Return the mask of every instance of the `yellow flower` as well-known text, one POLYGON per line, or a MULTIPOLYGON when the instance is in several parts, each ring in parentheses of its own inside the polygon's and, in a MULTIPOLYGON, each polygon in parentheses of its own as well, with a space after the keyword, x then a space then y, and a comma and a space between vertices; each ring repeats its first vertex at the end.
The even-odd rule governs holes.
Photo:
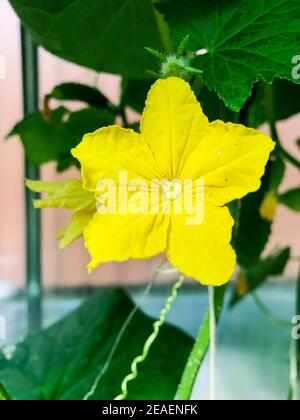
POLYGON ((270 192, 265 195, 264 199, 260 208, 260 214, 262 218, 268 221, 272 222, 274 219, 276 214, 278 201, 276 196, 277 195, 272 192, 270 192))
MULTIPOLYGON (((120 184, 120 172, 125 171, 129 182, 139 178, 147 187, 155 180, 161 180, 165 194, 162 200, 164 205, 167 200, 175 202, 178 198, 177 182, 189 179, 193 181, 200 180, 204 183, 204 220, 198 224, 187 224, 188 214, 172 212, 143 212, 136 214, 126 211, 120 211, 115 214, 107 214, 95 211, 93 218, 84 230, 85 245, 92 258, 88 268, 92 269, 101 263, 112 261, 122 261, 132 258, 148 258, 162 252, 166 252, 168 259, 177 269, 207 285, 221 285, 228 282, 235 268, 236 256, 230 244, 232 235, 233 221, 226 204, 260 188, 260 181, 270 154, 274 147, 274 143, 270 138, 258 131, 239 125, 217 121, 209 123, 188 84, 181 79, 173 77, 155 83, 149 93, 141 124, 141 134, 116 126, 106 127, 84 137, 82 141, 72 152, 81 164, 84 188, 91 193, 90 198, 99 196, 98 187, 100 181, 106 179, 114 181, 119 192, 124 186, 120 184)), ((150 196, 146 188, 140 195, 150 196)), ((128 204, 124 204, 123 210, 128 210, 128 204)))
POLYGON ((74 212, 71 221, 65 229, 58 234, 60 249, 64 249, 73 242, 83 235, 84 229, 92 219, 95 212, 96 202, 94 194, 82 188, 82 181, 73 179, 62 182, 44 182, 27 180, 26 184, 28 188, 35 192, 42 193, 46 193, 47 197, 43 199, 34 200, 34 206, 37 208, 65 208, 74 212))

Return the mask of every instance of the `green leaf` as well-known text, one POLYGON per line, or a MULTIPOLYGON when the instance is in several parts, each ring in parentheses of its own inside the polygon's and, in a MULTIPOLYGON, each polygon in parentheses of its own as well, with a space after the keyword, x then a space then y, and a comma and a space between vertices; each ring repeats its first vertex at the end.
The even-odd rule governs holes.
POLYGON ((61 107, 51 112, 51 118, 48 122, 41 113, 36 113, 27 117, 16 125, 10 134, 10 136, 15 135, 19 136, 23 144, 28 161, 33 165, 37 166, 50 161, 57 160, 63 155, 70 151, 74 143, 72 137, 66 128, 63 119, 68 113, 68 109, 61 107))
POLYGON ((9 0, 25 27, 31 32, 36 42, 52 53, 64 59, 100 72, 106 72, 120 74, 133 78, 147 78, 146 71, 155 67, 155 59, 148 54, 143 48, 147 46, 164 50, 168 43, 165 25, 154 10, 151 0, 59 0, 9 0))
POLYGON ((109 104, 108 99, 97 89, 86 85, 74 83, 64 83, 59 85, 54 88, 49 96, 52 98, 59 100, 74 100, 84 102, 92 107, 99 108, 107 108, 109 104))
POLYGON ((285 174, 286 168, 285 162, 284 161, 281 157, 273 155, 272 158, 273 160, 271 164, 269 183, 269 191, 274 193, 277 194, 279 188, 283 180, 285 174))
POLYGON ((204 81, 210 90, 216 90, 218 94, 232 110, 239 111, 242 107, 251 93, 254 83, 261 79, 271 83, 274 77, 281 77, 299 84, 299 80, 293 80, 292 71, 294 66, 292 62, 293 57, 299 54, 300 28, 300 9, 298 0, 234 0, 200 0, 196 2, 192 0, 175 0, 155 6, 163 13, 170 26, 172 40, 176 45, 188 34, 190 51, 208 50, 206 54, 197 56, 192 65, 203 71, 204 81))
POLYGON ((4 401, 9 400, 11 399, 8 394, 7 391, 1 382, 0 383, 0 402, 1 400, 4 401))
POLYGON ((106 110, 101 110, 93 108, 88 108, 72 113, 71 113, 66 123, 66 127, 71 134, 74 139, 76 138, 75 143, 77 144, 82 138, 86 134, 94 131, 104 126, 110 125, 114 123, 115 118, 110 111, 106 110))
POLYGON ((269 191, 268 184, 265 180, 263 186, 259 191, 250 194, 244 198, 239 203, 238 219, 236 222, 236 229, 233 238, 233 246, 237 254, 238 263, 243 267, 249 266, 258 260, 268 241, 271 231, 271 222, 263 219, 260 214, 260 209, 266 193, 269 191))
POLYGON ((230 304, 232 306, 239 302, 249 293, 255 290, 271 276, 277 276, 282 275, 290 258, 291 251, 289 247, 288 247, 275 252, 274 252, 266 258, 259 261, 255 264, 243 271, 243 277, 246 284, 246 293, 241 295, 236 291, 234 291, 230 304))
MULTIPOLYGON (((26 339, 23 343, 18 344, 10 360, 6 359, 5 352, 0 353, 0 379, 14 400, 82 400, 103 368, 120 331, 133 308, 133 304, 121 290, 96 293, 78 309, 59 323, 39 334, 26 339)), ((192 340, 174 327, 164 326, 157 340, 151 349, 147 360, 139 366, 139 376, 129 386, 129 399, 174 399, 184 364, 192 345, 192 340)), ((152 321, 139 310, 131 320, 104 375, 100 382, 92 399, 99 400, 112 399, 119 394, 122 380, 129 373, 132 359, 141 353, 144 343, 152 331, 152 321)))
POLYGON ((19 136, 23 144, 27 158, 32 165, 37 166, 50 161, 58 161, 58 170, 63 170, 78 162, 70 155, 70 150, 79 143, 85 133, 96 131, 96 129, 114 123, 114 116, 107 110, 101 110, 93 108, 88 108, 72 113, 65 108, 61 107, 51 112, 49 120, 44 117, 42 113, 36 113, 24 119, 16 125, 9 136, 15 135, 19 136))
POLYGON ((284 193, 279 196, 279 202, 295 212, 300 212, 300 188, 295 188, 284 193))

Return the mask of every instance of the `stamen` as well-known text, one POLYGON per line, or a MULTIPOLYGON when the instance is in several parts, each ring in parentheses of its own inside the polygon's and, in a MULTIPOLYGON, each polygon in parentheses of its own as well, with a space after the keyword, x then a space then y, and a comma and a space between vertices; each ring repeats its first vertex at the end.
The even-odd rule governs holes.
POLYGON ((181 181, 174 180, 172 181, 164 181, 162 185, 163 192, 166 198, 171 201, 177 199, 182 193, 182 186, 180 182, 181 181))

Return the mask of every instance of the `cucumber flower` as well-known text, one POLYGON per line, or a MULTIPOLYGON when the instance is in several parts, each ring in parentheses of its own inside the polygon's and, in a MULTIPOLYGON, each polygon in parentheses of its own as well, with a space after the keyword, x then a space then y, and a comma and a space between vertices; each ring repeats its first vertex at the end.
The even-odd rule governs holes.
POLYGON ((150 90, 141 122, 140 133, 116 126, 102 128, 91 134, 87 134, 72 153, 80 162, 84 189, 89 195, 87 199, 94 207, 92 220, 90 214, 83 233, 86 247, 92 258, 87 268, 93 269, 103 262, 122 261, 132 258, 144 259, 165 252, 170 263, 185 275, 195 278, 203 284, 218 286, 227 283, 233 274, 236 262, 236 255, 231 245, 232 231, 234 223, 226 204, 260 188, 260 181, 270 154, 274 148, 274 142, 261 132, 240 125, 218 121, 209 123, 188 83, 179 78, 172 77, 156 82, 150 90), (130 201, 137 193, 127 190, 128 200, 124 199, 124 184, 119 175, 125 172, 127 182, 139 180, 142 186, 138 200, 143 201, 145 209, 149 210, 149 200, 153 198, 153 185, 159 185, 162 190, 156 211, 128 211, 130 201), (96 210, 95 201, 100 199, 99 186, 103 180, 109 180, 115 185, 118 197, 119 211, 102 212, 98 201, 96 210), (181 212, 174 209, 177 201, 187 202, 189 197, 198 210, 202 208, 202 216, 197 223, 190 223, 191 209, 185 205, 181 212), (188 180, 192 182, 189 193, 183 197, 182 185, 188 180), (199 190, 201 199, 197 201, 199 190), (143 194, 147 200, 141 200, 143 194), (165 205, 170 210, 165 212, 165 205))

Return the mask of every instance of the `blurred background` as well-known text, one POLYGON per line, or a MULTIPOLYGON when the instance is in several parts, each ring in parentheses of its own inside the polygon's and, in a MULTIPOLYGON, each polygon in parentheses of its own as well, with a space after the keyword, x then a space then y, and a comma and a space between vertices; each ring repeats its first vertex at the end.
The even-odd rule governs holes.
MULTIPOLYGON (((10 304, 4 299, 11 291, 24 289, 26 281, 25 267, 24 157, 21 143, 18 138, 4 139, 12 128, 23 116, 22 95, 22 71, 19 21, 8 2, 0 0, 0 57, 5 66, 5 74, 0 79, 0 187, 1 195, 0 218, 0 299, 0 313, 5 315, 10 326, 7 339, 0 343, 11 342, 22 337, 26 330, 26 308, 24 302, 10 304)), ((233 312, 226 311, 221 323, 219 341, 220 346, 219 363, 223 373, 218 378, 222 398, 230 398, 283 399, 288 386, 289 376, 288 354, 290 331, 271 323, 260 314, 251 298, 247 298, 244 304, 233 312), (249 379, 246 384, 243 379, 246 375, 249 379), (263 357, 267 353, 273 357, 263 357), (251 397, 247 392, 251 388, 251 397)), ((89 276, 85 267, 89 258, 81 239, 62 252, 58 250, 56 235, 68 222, 70 215, 66 210, 42 210, 42 282, 47 291, 69 288, 119 285, 130 286, 141 286, 148 282, 156 268, 163 259, 162 255, 147 261, 133 261, 104 264, 89 276)), ((56 84, 71 80, 99 87, 114 103, 118 103, 121 81, 119 77, 106 74, 99 75, 94 72, 58 59, 40 48, 39 53, 40 79, 40 101, 56 84)), ((285 272, 284 278, 276 279, 276 283, 265 285, 262 291, 264 302, 282 317, 289 321, 294 312, 293 281, 285 287, 284 282, 296 280, 299 269, 299 261, 291 260, 285 272)), ((206 295, 198 292, 198 284, 192 283, 192 289, 187 289, 175 304, 170 320, 183 328, 192 335, 196 335, 206 304, 206 295), (199 306, 199 311, 191 313, 187 308, 199 306)), ((280 205, 266 254, 277 246, 291 245, 294 257, 300 256, 300 220, 299 216, 280 205)), ((300 157, 295 141, 299 132, 300 115, 280 123, 278 127, 283 142, 287 150, 300 157)), ((45 309, 47 325, 78 305, 80 298, 47 302, 45 309)), ((56 173, 54 163, 42 166, 41 177, 46 180, 56 180, 79 176, 76 169, 69 170, 60 175, 56 173)), ((144 310, 156 317, 165 296, 165 290, 142 302, 144 310)), ((283 191, 300 185, 299 171, 289 165, 282 187, 283 191)), ((205 367, 199 379, 197 391, 206 396, 207 369, 205 367)), ((128 109, 128 118, 135 122, 134 112, 128 109)), ((161 281, 173 281, 172 276, 162 276, 161 281)), ((139 293, 133 292, 133 298, 139 300, 139 293)))

